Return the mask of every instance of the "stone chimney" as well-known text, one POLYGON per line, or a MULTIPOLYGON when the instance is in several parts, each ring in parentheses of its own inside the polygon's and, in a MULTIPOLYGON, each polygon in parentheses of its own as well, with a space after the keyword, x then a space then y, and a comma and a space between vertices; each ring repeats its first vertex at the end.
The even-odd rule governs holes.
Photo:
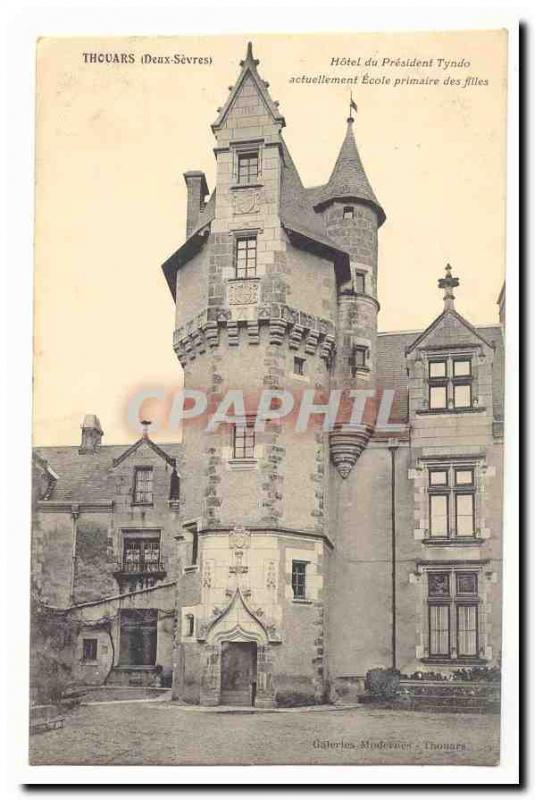
POLYGON ((205 198, 209 194, 205 174, 200 171, 190 171, 183 174, 187 187, 187 227, 186 234, 188 238, 197 225, 201 213, 205 206, 205 198))
POLYGON ((79 454, 95 453, 100 445, 103 435, 103 431, 99 420, 97 416, 93 414, 86 414, 81 427, 82 429, 81 447, 79 449, 79 454))

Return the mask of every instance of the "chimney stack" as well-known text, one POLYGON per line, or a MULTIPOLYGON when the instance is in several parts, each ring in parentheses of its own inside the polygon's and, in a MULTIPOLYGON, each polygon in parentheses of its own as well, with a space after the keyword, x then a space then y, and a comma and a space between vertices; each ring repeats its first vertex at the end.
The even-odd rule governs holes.
POLYGON ((201 213, 204 209, 205 205, 205 199, 208 194, 208 188, 205 175, 202 171, 190 171, 183 174, 187 187, 187 226, 186 235, 189 237, 197 225, 201 213))
POLYGON ((79 454, 95 453, 100 445, 103 435, 103 431, 99 420, 97 416, 93 414, 86 414, 81 427, 82 429, 81 447, 79 449, 79 454))

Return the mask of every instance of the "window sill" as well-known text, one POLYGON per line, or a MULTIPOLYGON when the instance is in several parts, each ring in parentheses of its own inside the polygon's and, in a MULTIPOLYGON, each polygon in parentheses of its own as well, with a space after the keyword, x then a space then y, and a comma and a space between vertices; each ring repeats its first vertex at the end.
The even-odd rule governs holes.
POLYGON ((151 508, 154 506, 154 502, 142 502, 144 503, 138 502, 133 502, 131 503, 132 507, 151 508))
POLYGON ((292 598, 292 602, 299 605, 312 605, 312 601, 308 599, 304 598, 292 598))
POLYGON ((422 540, 422 543, 426 545, 446 547, 467 546, 480 546, 486 540, 476 537, 450 537, 446 538, 432 537, 428 537, 422 540))
POLYGON ((190 573, 195 573, 199 571, 199 567, 198 563, 193 565, 184 566, 183 571, 185 574, 190 573))
POLYGON ((96 660, 82 660, 80 663, 81 666, 98 666, 99 662, 96 660))
POLYGON ((168 500, 168 504, 170 508, 172 508, 176 509, 180 508, 180 500, 168 500))
POLYGON ((262 188, 264 184, 260 182, 256 181, 257 182, 243 183, 235 183, 230 186, 230 190, 248 189, 255 188, 262 188))
POLYGON ((451 408, 431 409, 419 409, 414 413, 417 415, 433 415, 460 414, 481 413, 486 411, 486 407, 479 406, 477 407, 451 408))
POLYGON ((243 470, 252 470, 256 468, 258 464, 258 459, 236 459, 234 458, 227 461, 228 467, 232 470, 238 471, 243 470))

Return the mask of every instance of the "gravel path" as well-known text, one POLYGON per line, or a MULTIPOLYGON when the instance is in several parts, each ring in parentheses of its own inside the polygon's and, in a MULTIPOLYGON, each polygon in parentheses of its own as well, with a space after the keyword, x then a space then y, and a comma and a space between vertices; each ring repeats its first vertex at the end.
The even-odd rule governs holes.
POLYGON ((215 764, 458 764, 495 765, 499 757, 499 715, 435 714, 362 708, 314 713, 303 711, 288 713, 222 714, 193 711, 168 702, 142 704, 138 702, 80 707, 66 717, 64 728, 32 736, 30 740, 30 763, 34 765, 54 764, 75 765, 192 765, 215 764))

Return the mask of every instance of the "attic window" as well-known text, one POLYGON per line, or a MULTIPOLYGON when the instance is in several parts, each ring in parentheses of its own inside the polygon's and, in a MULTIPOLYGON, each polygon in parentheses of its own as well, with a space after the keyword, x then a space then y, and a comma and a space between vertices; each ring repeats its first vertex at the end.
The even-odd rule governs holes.
POLYGON ((136 467, 134 473, 134 480, 133 503, 137 505, 151 505, 153 502, 153 471, 152 467, 136 467))
POLYGON ((238 156, 238 184, 250 184, 257 181, 259 172, 259 158, 258 151, 252 152, 240 153, 238 156))
POLYGON ((345 206, 343 210, 343 219, 354 219, 354 207, 352 206, 345 206))

